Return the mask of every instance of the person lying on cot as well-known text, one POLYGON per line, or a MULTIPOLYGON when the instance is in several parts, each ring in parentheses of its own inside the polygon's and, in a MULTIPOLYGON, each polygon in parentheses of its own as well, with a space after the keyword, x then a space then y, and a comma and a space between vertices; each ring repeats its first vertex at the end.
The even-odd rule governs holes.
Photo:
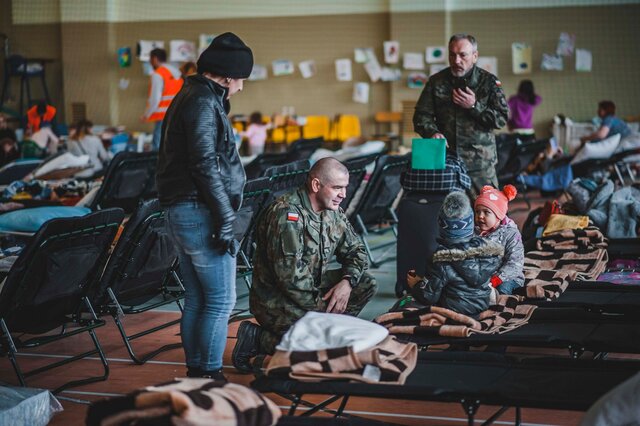
POLYGON ((511 295, 515 289, 524 286, 524 249, 521 235, 515 222, 507 216, 508 202, 514 199, 517 194, 517 189, 511 185, 506 185, 502 192, 488 185, 483 187, 480 194, 476 199, 474 207, 475 211, 476 234, 482 237, 497 243, 504 247, 505 252, 500 267, 490 280, 492 287, 497 289, 500 294, 511 295))
POLYGON ((500 266, 505 250, 499 243, 474 235, 474 215, 469 198, 464 192, 456 191, 451 193, 444 199, 438 218, 440 232, 439 245, 427 267, 426 277, 417 276, 414 270, 408 271, 407 280, 412 296, 420 303, 444 307, 465 315, 474 316, 487 309, 490 304, 492 291, 490 280, 500 266))

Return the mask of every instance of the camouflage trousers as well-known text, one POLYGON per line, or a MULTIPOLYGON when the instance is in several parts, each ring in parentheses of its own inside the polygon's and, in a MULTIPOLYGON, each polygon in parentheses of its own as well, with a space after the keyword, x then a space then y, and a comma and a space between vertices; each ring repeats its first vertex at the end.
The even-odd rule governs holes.
MULTIPOLYGON (((286 310, 260 310, 256 312, 252 312, 262 329, 259 341, 259 349, 260 353, 271 354, 275 351, 275 347, 289 328, 309 311, 298 306, 288 306, 286 310)), ((348 304, 344 314, 357 316, 376 292, 377 286, 375 278, 366 271, 362 276, 357 286, 352 290, 348 304)), ((319 296, 317 300, 317 307, 313 311, 322 312, 326 312, 327 302, 321 299, 332 287, 340 281, 343 275, 342 270, 329 270, 322 279, 322 284, 319 288, 319 296)))
POLYGON ((495 167, 489 163, 486 168, 477 170, 469 171, 468 174, 471 179, 472 183, 471 187, 468 192, 468 194, 472 201, 472 206, 475 199, 480 192, 483 186, 488 185, 498 188, 498 180, 496 174, 495 167))

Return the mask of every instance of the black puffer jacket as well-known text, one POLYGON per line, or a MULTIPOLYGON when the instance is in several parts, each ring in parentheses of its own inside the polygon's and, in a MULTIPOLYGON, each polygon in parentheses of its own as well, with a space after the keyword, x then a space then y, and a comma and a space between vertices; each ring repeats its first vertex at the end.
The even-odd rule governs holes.
POLYGON ((413 296, 420 302, 427 305, 438 305, 466 315, 475 315, 487 309, 490 303, 491 288, 488 283, 491 277, 499 268, 504 251, 503 247, 497 243, 478 237, 473 237, 468 241, 446 247, 441 245, 434 254, 432 261, 429 265, 425 278, 413 287, 412 292, 413 296))
POLYGON ((235 212, 241 207, 243 190, 246 178, 234 140, 232 128, 227 116, 229 105, 227 99, 227 89, 201 75, 195 75, 187 78, 182 88, 171 103, 164 120, 162 128, 162 137, 157 170, 157 183, 160 202, 164 207, 185 200, 198 200, 204 202, 210 210, 217 227, 235 220, 235 212))

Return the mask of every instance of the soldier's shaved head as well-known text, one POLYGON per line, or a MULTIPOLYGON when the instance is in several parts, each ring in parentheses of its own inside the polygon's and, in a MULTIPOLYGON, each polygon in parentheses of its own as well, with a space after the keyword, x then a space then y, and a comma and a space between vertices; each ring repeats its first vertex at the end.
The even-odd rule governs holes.
POLYGON ((310 184, 313 179, 316 178, 323 184, 327 184, 330 182, 334 181, 337 175, 341 175, 348 174, 348 170, 344 164, 332 157, 327 157, 317 161, 311 169, 309 173, 308 183, 310 184))
POLYGON ((333 158, 324 158, 315 163, 309 173, 307 184, 307 189, 312 206, 315 212, 319 212, 325 210, 338 210, 340 204, 346 195, 346 191, 349 181, 349 176, 348 169, 340 162, 333 158))

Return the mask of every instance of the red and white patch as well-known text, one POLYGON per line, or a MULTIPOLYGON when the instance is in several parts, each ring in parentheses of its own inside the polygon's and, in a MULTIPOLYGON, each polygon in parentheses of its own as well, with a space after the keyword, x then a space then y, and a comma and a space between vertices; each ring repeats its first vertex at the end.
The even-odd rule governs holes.
POLYGON ((287 221, 297 222, 299 219, 299 214, 294 212, 288 212, 287 215, 287 221))
POLYGON ((496 80, 496 84, 499 88, 500 86, 501 88, 502 84, 500 80, 496 80))

